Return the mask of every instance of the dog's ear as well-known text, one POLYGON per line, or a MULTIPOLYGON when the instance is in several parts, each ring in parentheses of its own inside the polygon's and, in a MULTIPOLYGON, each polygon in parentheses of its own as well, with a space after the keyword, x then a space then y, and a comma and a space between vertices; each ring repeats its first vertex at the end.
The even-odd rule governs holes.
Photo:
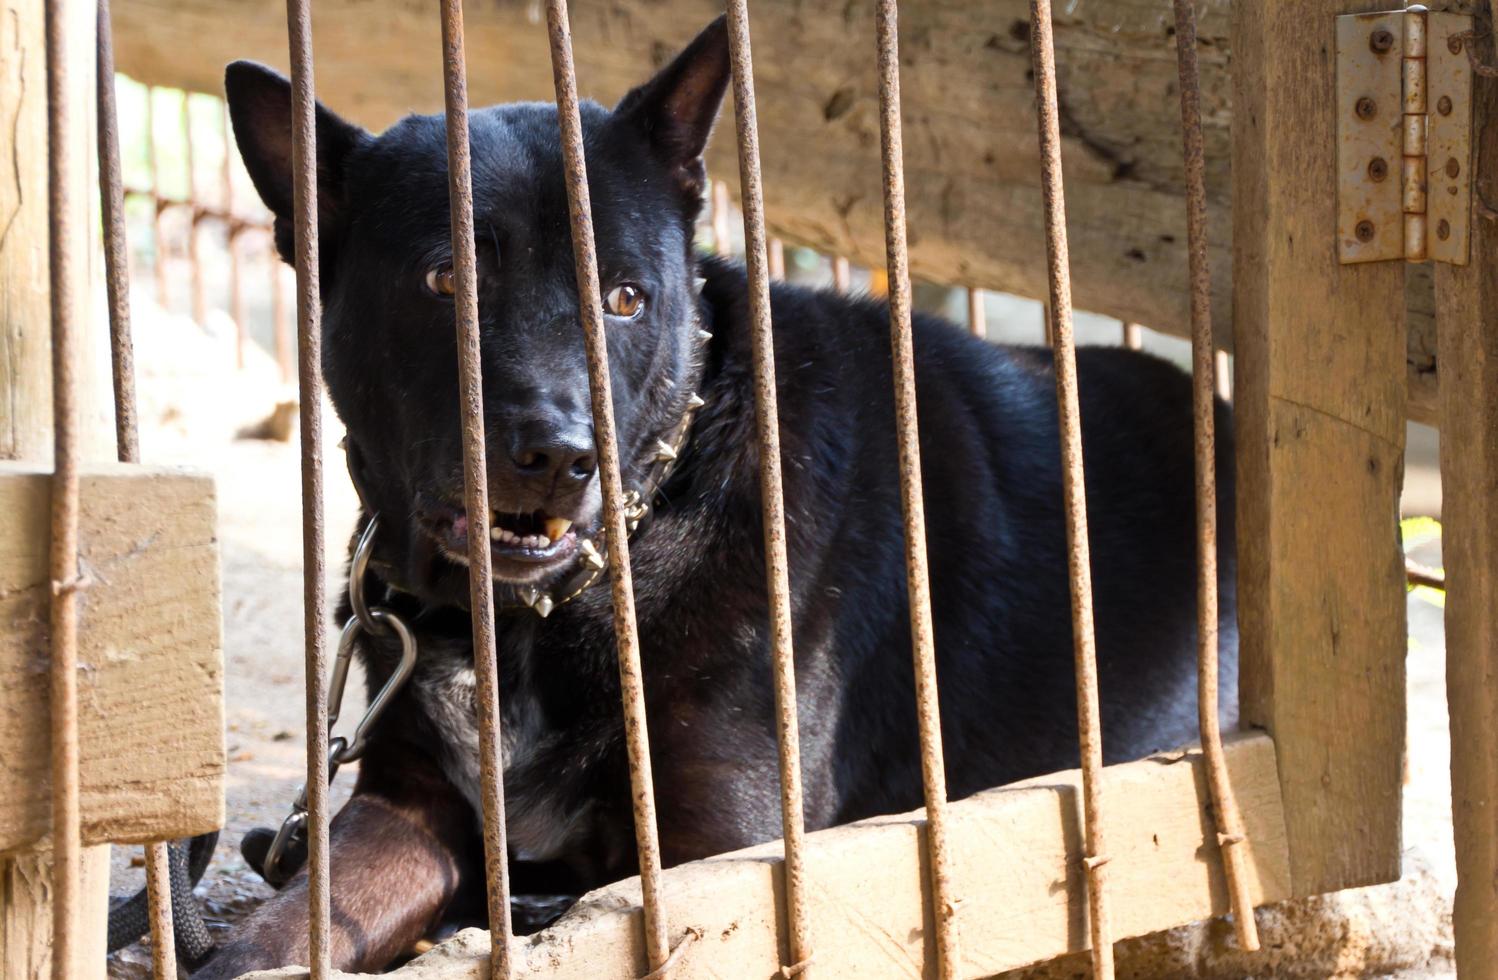
POLYGON ((646 132, 657 153, 689 197, 700 198, 706 178, 702 156, 731 76, 726 18, 722 15, 707 26, 672 62, 656 74, 650 81, 628 93, 614 110, 615 117, 646 132))
MULTIPOLYGON (((247 60, 230 63, 225 74, 226 98, 236 141, 248 172, 265 205, 276 216, 276 237, 278 249, 288 262, 293 262, 292 90, 289 80, 270 68, 247 60)), ((319 103, 316 107, 316 146, 320 238, 330 242, 336 235, 344 199, 344 169, 349 153, 369 137, 364 130, 342 119, 319 103)))

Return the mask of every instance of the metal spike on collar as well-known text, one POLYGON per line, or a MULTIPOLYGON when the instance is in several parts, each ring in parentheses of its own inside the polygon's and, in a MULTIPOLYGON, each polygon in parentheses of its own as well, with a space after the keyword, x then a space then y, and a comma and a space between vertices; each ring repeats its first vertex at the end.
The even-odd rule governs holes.
POLYGON ((713 336, 712 332, 708 331, 709 330, 698 328, 697 335, 699 341, 705 343, 711 340, 713 336))
POLYGON ((656 461, 661 462, 675 460, 678 454, 676 449, 664 440, 657 440, 655 458, 656 461))
POLYGON ((525 605, 534 608, 541 595, 540 591, 533 587, 525 586, 517 589, 517 596, 525 605))
POLYGON ((539 594, 535 601, 531 604, 531 608, 543 619, 549 616, 549 614, 555 607, 555 603, 550 594, 544 592, 539 594))
POLYGON ((701 408, 706 404, 705 400, 701 397, 696 392, 692 392, 689 397, 686 403, 686 410, 689 412, 695 411, 701 408))
POLYGON ((694 294, 700 296, 706 284, 707 280, 701 277, 698 277, 693 279, 693 286, 694 294))
POLYGON ((605 565, 604 557, 595 544, 591 540, 585 539, 580 542, 579 549, 585 562, 590 566, 599 570, 603 569, 605 565))

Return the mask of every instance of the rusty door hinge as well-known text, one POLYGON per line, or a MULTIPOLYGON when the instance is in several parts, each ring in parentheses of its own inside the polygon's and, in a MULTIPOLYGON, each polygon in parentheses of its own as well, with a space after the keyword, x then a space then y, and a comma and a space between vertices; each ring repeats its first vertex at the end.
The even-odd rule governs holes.
POLYGON ((1338 16, 1337 22, 1338 248, 1343 264, 1388 260, 1437 261, 1464 266, 1468 259, 1471 176, 1472 71, 1464 45, 1471 43, 1471 16, 1431 12, 1417 5, 1398 11, 1338 16))

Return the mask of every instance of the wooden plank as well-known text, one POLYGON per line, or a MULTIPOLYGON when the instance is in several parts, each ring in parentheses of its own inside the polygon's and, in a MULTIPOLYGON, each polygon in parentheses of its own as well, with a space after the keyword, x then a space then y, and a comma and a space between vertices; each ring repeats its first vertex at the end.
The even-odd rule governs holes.
MULTIPOLYGON (((141 842, 199 834, 222 825, 224 757, 222 698, 223 677, 215 503, 211 478, 183 472, 97 463, 82 476, 81 560, 91 582, 80 603, 80 714, 82 801, 85 843, 141 842)), ((0 462, 0 618, 8 627, 0 637, 0 855, 42 839, 49 825, 48 716, 46 657, 48 472, 35 464, 0 462)))
MULTIPOLYGON (((952 804, 949 810, 963 941, 963 976, 982 977, 1084 949, 1086 899, 1081 882, 1080 771, 1069 771, 989 791, 952 804)), ((1229 904, 1212 822, 1201 754, 1193 749, 1108 768, 1103 775, 1109 798, 1130 802, 1107 812, 1113 925, 1118 937, 1139 935, 1225 913, 1229 904)), ((806 838, 812 934, 824 938, 815 952, 815 971, 827 977, 920 977, 932 974, 924 932, 930 928, 929 885, 921 842, 922 814, 918 811, 817 832, 806 838)), ((678 980, 776 975, 784 938, 779 842, 672 868, 664 876, 674 944, 691 930, 698 934, 672 976, 678 980)), ((639 977, 645 972, 638 878, 592 892, 551 929, 514 941, 518 976, 559 980, 639 977)), ((1258 905, 1290 895, 1290 874, 1273 744, 1265 735, 1230 737, 1226 757, 1253 845, 1251 894, 1258 905)), ((488 935, 469 930, 392 976, 427 980, 487 977, 488 935)), ((292 969, 249 975, 262 978, 302 976, 292 969)))
MULTIPOLYGON (((0 976, 10 980, 43 980, 51 975, 52 908, 50 850, 37 849, 0 860, 0 976)), ((106 973, 107 920, 109 894, 110 846, 98 845, 83 849, 80 893, 84 899, 79 919, 78 980, 104 980, 106 973)))
MULTIPOLYGON (((52 433, 50 310, 47 240, 47 123, 43 5, 32 0, 0 0, 0 142, 5 162, 0 184, 0 394, 0 459, 51 459, 52 433)), ((95 130, 94 21, 91 4, 70 0, 67 6, 70 71, 69 116, 78 140, 76 170, 86 178, 70 199, 73 227, 92 230, 97 224, 96 171, 94 153, 80 151, 92 145, 95 130)), ((79 365, 82 449, 87 457, 114 458, 108 359, 92 357, 79 365)), ((97 235, 79 233, 71 243, 72 262, 77 272, 76 309, 91 310, 101 268, 97 235)), ((97 349, 107 343, 107 322, 101 317, 80 317, 77 327, 88 347, 97 349)))
MULTIPOLYGON (((1026 0, 925 0, 901 10, 902 83, 912 270, 921 280, 981 287, 1044 299, 1046 283, 1026 0)), ((1190 335, 1176 67, 1169 13, 1155 0, 1110 0, 1079 5, 1055 25, 1073 283, 1077 307, 1182 336, 1190 335)), ((767 218, 773 235, 878 269, 884 261, 872 14, 869 4, 807 4, 800 0, 757 0, 752 9, 767 218)), ((408 111, 441 112, 441 75, 429 54, 439 46, 436 18, 427 6, 394 0, 318 0, 318 93, 328 104, 367 126, 382 127, 408 111)), ((114 0, 119 70, 150 83, 220 93, 225 63, 246 56, 286 69, 284 6, 277 0, 114 0)), ((723 9, 715 0, 619 0, 606 4, 578 4, 571 14, 580 85, 585 94, 611 104, 723 9)), ((1200 0, 1198 12, 1217 346, 1231 350, 1230 64, 1230 0, 1200 0)), ((544 24, 522 3, 494 3, 468 10, 467 30, 477 56, 468 69, 473 103, 552 97, 544 24)), ((1412 313, 1411 380, 1418 382, 1436 343, 1428 314, 1412 313)), ((710 170, 738 190, 733 139, 720 138, 709 149, 710 170)), ((1434 389, 1419 386, 1412 404, 1434 419, 1434 389)))
POLYGON ((1404 263, 1338 265, 1336 243, 1335 15, 1386 6, 1379 0, 1286 0, 1235 8, 1234 170, 1255 176, 1234 187, 1236 381, 1241 715, 1245 723, 1267 728, 1276 742, 1295 895, 1304 895, 1398 878, 1400 871, 1400 794, 1404 726, 1405 605, 1397 520, 1405 421, 1404 263))
MULTIPOLYGON (((1458 972, 1465 978, 1498 976, 1498 221, 1473 217, 1470 258, 1467 267, 1438 266, 1436 272, 1436 300, 1443 371, 1441 381, 1441 470, 1443 489, 1443 559, 1447 580, 1445 619, 1448 699, 1452 740, 1452 784, 1458 879, 1454 915, 1458 972)), ((1498 202, 1498 78, 1474 78, 1474 134, 1477 152, 1477 192, 1489 202, 1498 202)), ((1491 38, 1493 23, 1479 13, 1475 31, 1480 38, 1491 38)), ((1498 63, 1494 44, 1489 39, 1478 48, 1488 63, 1498 63)), ((1492 9, 1486 3, 1466 3, 1469 13, 1492 9)), ((1431 45, 1445 40, 1432 36, 1431 45)))

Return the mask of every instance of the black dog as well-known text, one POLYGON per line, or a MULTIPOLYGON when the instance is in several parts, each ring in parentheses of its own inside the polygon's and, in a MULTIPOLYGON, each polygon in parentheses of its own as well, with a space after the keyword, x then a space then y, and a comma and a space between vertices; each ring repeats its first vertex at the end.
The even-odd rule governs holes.
MULTIPOLYGON (((722 20, 611 112, 591 103, 582 111, 624 479, 653 505, 653 518, 631 542, 664 859, 675 864, 781 835, 745 275, 740 267, 695 256, 691 243, 705 182, 702 155, 730 74, 722 20), (660 441, 672 442, 691 419, 669 480, 652 487, 660 441)), ((325 379, 348 433, 351 468, 368 512, 382 516, 366 590, 414 626, 422 648, 417 673, 373 734, 353 798, 332 823, 334 964, 345 970, 379 969, 452 910, 482 877, 448 205, 443 119, 411 116, 376 137, 319 108, 317 134, 325 379)), ((563 601, 599 545, 600 493, 554 106, 512 104, 473 113, 472 141, 494 568, 497 595, 509 843, 517 874, 534 867, 564 888, 587 888, 636 871, 609 590, 603 581, 563 601)), ((915 335, 930 564, 947 773, 953 797, 1078 763, 1055 387, 1049 351, 990 346, 937 319, 920 318, 915 335)), ((922 804, 894 431, 888 311, 884 303, 777 285, 773 294, 807 825, 810 829, 922 804)), ((1165 362, 1117 348, 1079 353, 1105 741, 1112 762, 1195 738, 1193 469, 1189 379, 1165 362)), ((226 79, 233 124, 248 170, 275 219, 281 255, 292 255, 289 96, 286 80, 255 64, 235 63, 226 79)), ((240 928, 202 975, 217 977, 306 959, 305 879, 299 877, 240 928)), ((1227 410, 1219 410, 1225 661, 1233 669, 1231 440, 1227 410)), ((397 651, 369 640, 361 648, 373 686, 389 676, 397 651)))

